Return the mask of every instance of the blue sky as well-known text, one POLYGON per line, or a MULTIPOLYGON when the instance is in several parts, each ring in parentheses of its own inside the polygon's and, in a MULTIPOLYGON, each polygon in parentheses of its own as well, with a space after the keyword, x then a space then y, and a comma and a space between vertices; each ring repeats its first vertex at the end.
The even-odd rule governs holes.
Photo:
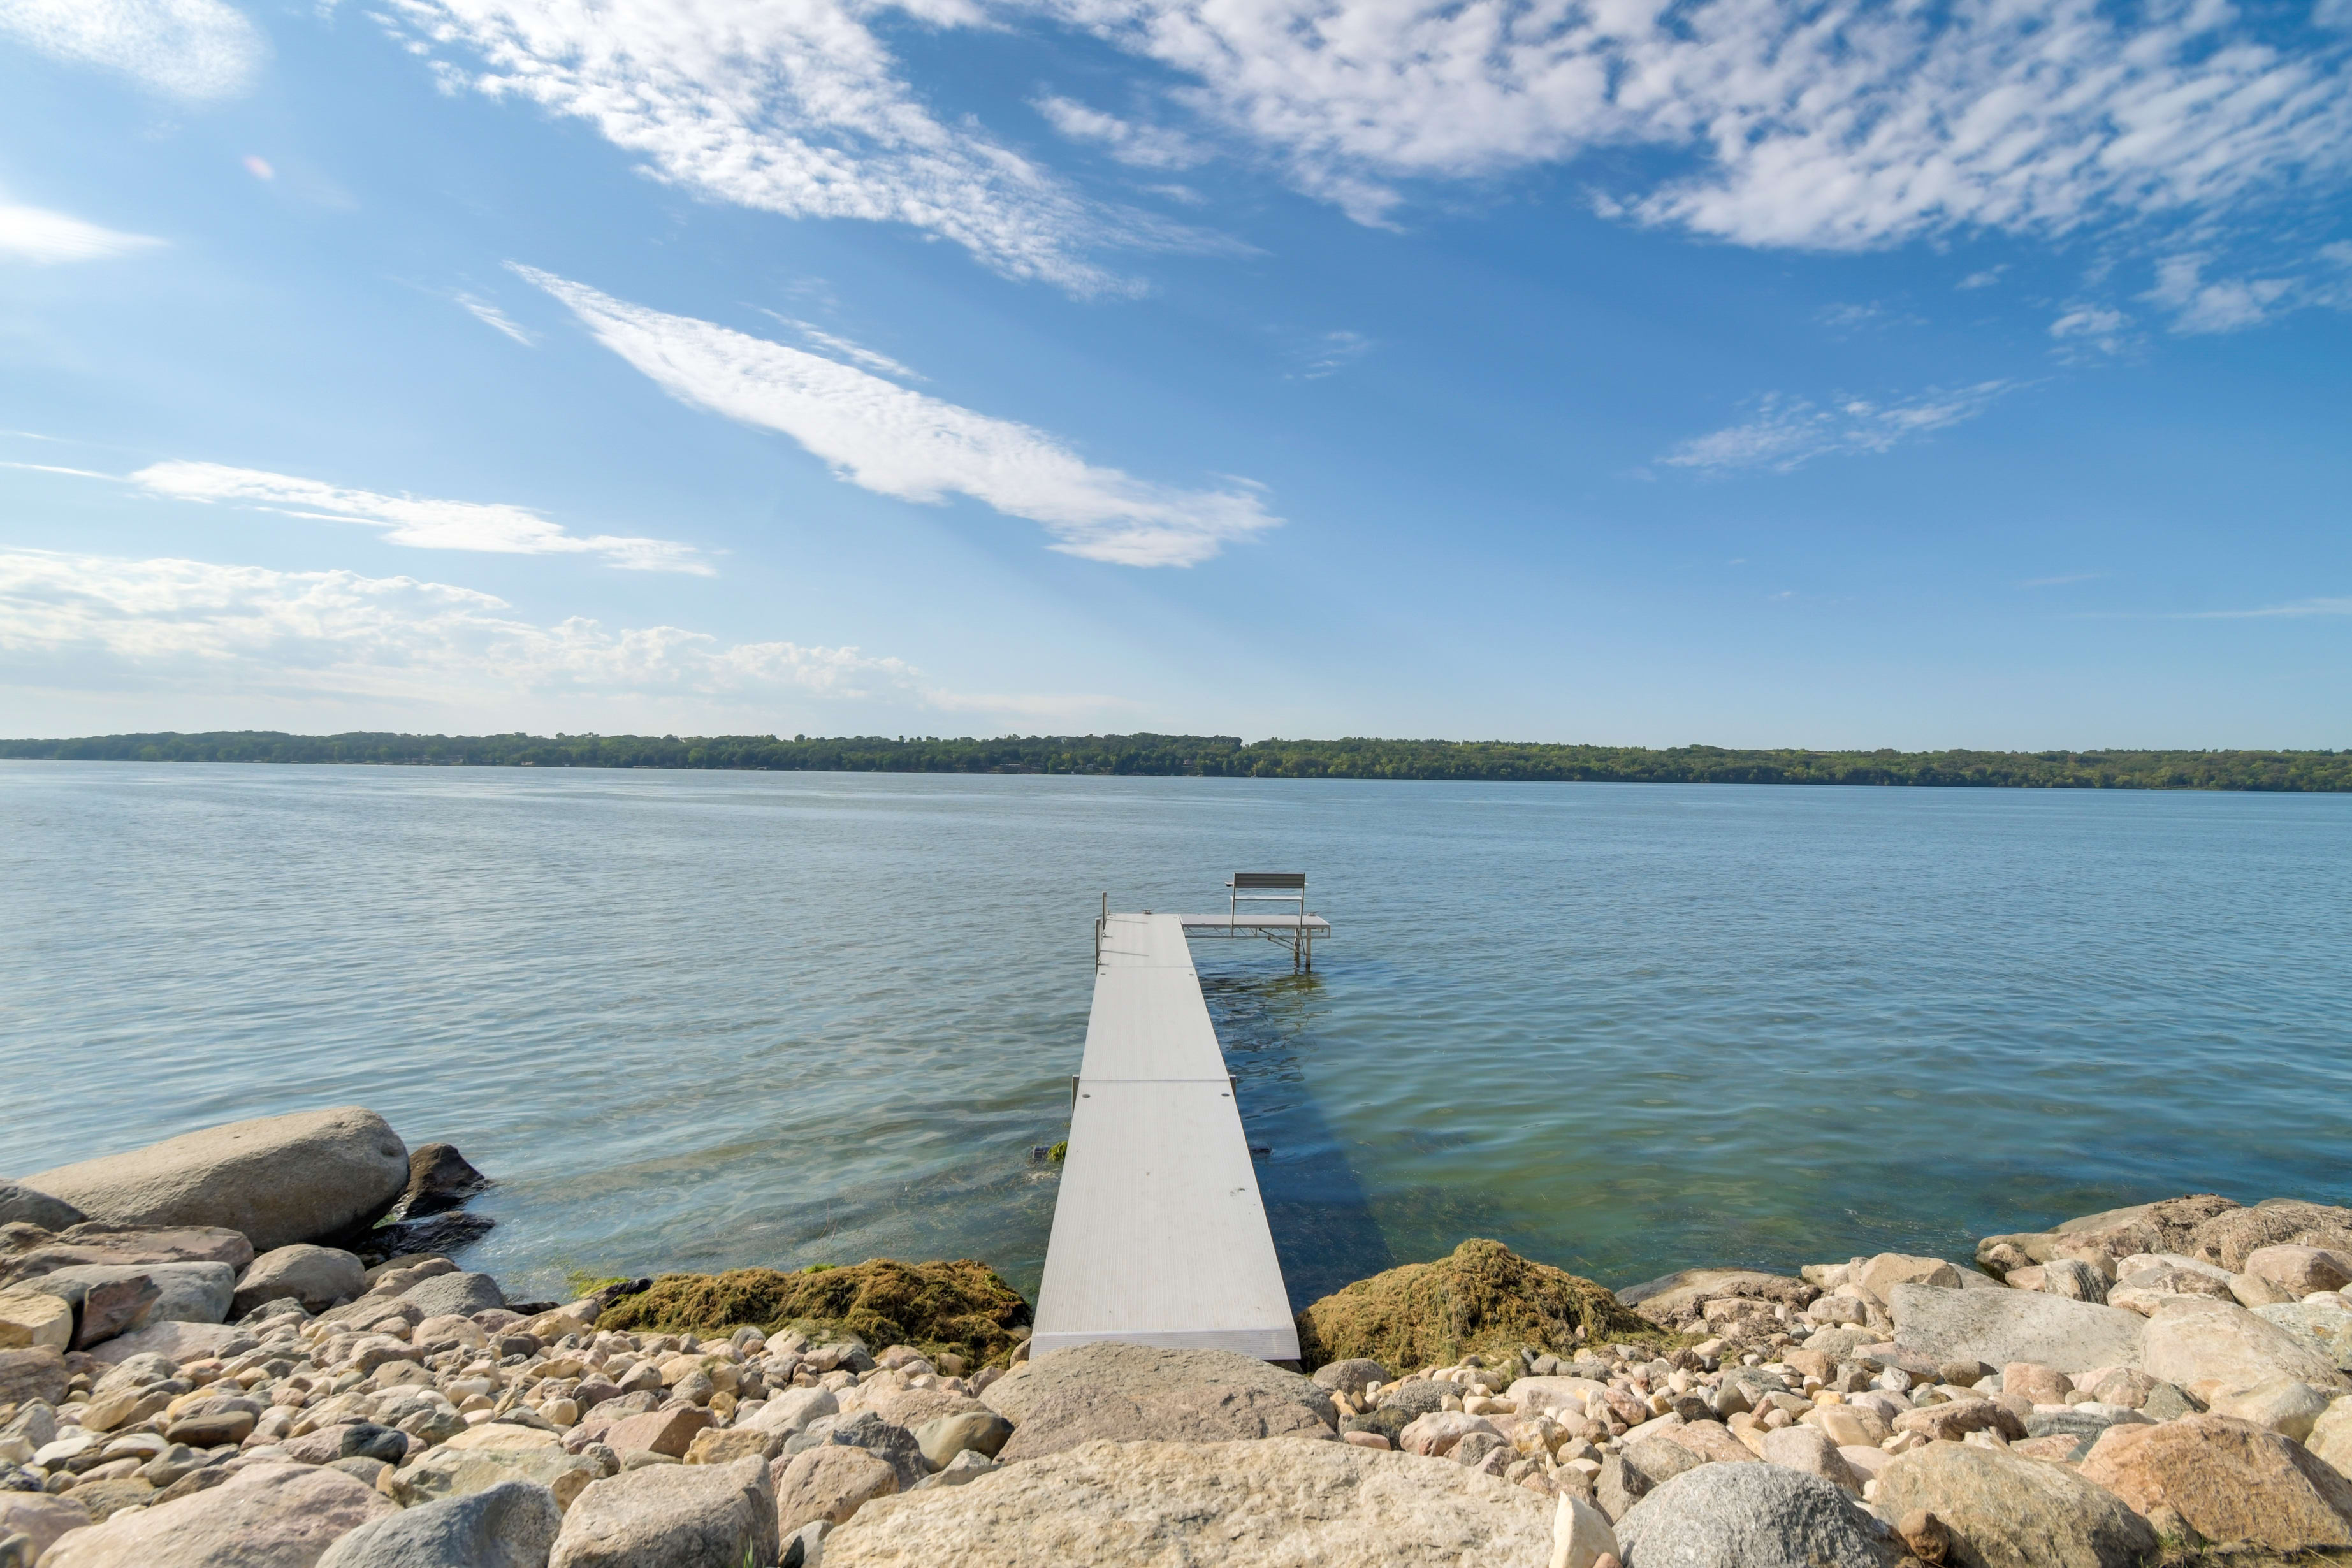
POLYGON ((2352 5, 1851 4, 1116 0, 0 0, 0 733, 222 728, 945 734, 1119 730, 1906 747, 2352 744, 2352 5))

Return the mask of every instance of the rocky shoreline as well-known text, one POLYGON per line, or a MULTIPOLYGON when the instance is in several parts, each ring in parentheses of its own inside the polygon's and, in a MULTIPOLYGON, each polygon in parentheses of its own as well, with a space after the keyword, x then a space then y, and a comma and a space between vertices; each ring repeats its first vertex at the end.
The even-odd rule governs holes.
POLYGON ((1969 1262, 1882 1253, 1775 1273, 1694 1268, 1616 1293, 1484 1242, 1348 1287, 1301 1313, 1301 1372, 1215 1352, 1097 1343, 1028 1361, 1025 1304, 984 1266, 966 1261, 612 1281, 572 1302, 510 1302, 496 1280, 427 1246, 383 1254, 425 1225, 467 1236, 462 1201, 482 1180, 447 1144, 410 1152, 381 1117, 346 1108, 238 1124, 0 1184, 0 1568, 756 1568, 937 1563, 1426 1564, 1570 1568, 1899 1568, 1903 1563, 2110 1568, 2185 1560, 2347 1560, 2352 1531, 2352 1208, 2196 1195, 2073 1219, 2051 1232, 1985 1237, 1969 1262))

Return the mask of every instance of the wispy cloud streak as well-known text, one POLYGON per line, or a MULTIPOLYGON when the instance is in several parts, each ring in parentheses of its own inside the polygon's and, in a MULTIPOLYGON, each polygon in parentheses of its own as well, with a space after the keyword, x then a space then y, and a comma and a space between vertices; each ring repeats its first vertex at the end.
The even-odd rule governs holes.
POLYGON ((0 0, 0 32, 60 60, 116 69, 157 91, 193 100, 225 99, 243 90, 268 55, 265 39, 241 12, 219 0, 0 0))
POLYGON ((515 271, 570 307, 599 341, 682 402, 788 435, 859 487, 911 501, 937 502, 959 493, 1043 525, 1057 551, 1094 560, 1131 566, 1188 566, 1215 556, 1225 545, 1276 525, 1254 488, 1194 491, 1139 480, 1119 470, 1089 465, 1042 431, 915 392, 851 365, 689 317, 665 314, 539 270, 518 266, 515 271))
POLYGON ((1757 401, 1750 419, 1683 442, 1659 459, 1667 466, 1709 471, 1759 468, 1785 473, 1823 456, 1884 453, 1905 440, 1975 418, 2016 384, 1998 379, 1952 390, 1936 389, 1888 402, 1845 397, 1823 407, 1805 399, 1769 394, 1757 401))
POLYGON ((367 524, 383 528, 387 542, 412 547, 521 554, 586 553, 599 555, 614 565, 629 569, 711 574, 712 570, 689 545, 660 539, 606 535, 577 536, 533 510, 515 505, 389 495, 340 487, 313 479, 203 462, 173 461, 152 465, 130 475, 130 482, 153 494, 184 500, 244 503, 318 520, 367 524))
POLYGON ((45 265, 105 259, 158 247, 164 242, 152 237, 110 230, 65 214, 31 206, 0 204, 0 260, 14 260, 45 265))

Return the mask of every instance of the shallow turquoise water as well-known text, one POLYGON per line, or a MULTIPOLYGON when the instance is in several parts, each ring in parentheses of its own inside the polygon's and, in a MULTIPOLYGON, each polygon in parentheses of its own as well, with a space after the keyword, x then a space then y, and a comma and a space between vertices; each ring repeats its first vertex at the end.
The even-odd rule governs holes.
POLYGON ((1297 1300, 1478 1234, 1617 1285, 1700 1261, 1778 1266, 1890 1247, 1957 1253, 1972 1236, 2173 1192, 2352 1195, 2352 798, 1650 785, 1542 785, 0 763, 0 1171, 17 1174, 234 1118, 342 1101, 381 1110, 412 1143, 447 1139, 499 1180, 476 1265, 551 1292, 559 1273, 951 1256, 982 1257, 1034 1292, 1055 1190, 1027 1151, 1060 1137, 1086 1022, 1095 908, 1210 909, 1231 868, 1304 868, 1339 931, 1306 980, 1264 943, 1193 944, 1235 1074, 1287 1279, 1297 1300))

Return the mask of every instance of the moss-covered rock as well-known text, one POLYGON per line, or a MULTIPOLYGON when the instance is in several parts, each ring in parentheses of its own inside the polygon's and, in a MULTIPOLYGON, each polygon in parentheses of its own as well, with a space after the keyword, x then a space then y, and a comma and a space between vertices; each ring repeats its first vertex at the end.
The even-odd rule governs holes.
POLYGON ((1517 1256, 1498 1242, 1475 1238, 1463 1242, 1450 1257, 1434 1262, 1402 1266, 1350 1285, 1308 1306, 1297 1319, 1303 1363, 1309 1370, 1334 1361, 1361 1357, 1378 1362, 1394 1375, 1423 1366, 1453 1364, 1475 1352, 1490 1365, 1506 1365, 1522 1345, 1564 1356, 1582 1343, 1618 1342, 1662 1342, 1671 1338, 1620 1303, 1609 1290, 1595 1282, 1517 1256))
POLYGON ((734 1269, 719 1275, 678 1274, 660 1276, 647 1291, 623 1299, 598 1319, 600 1329, 709 1335, 749 1324, 768 1332, 793 1326, 814 1335, 835 1331, 855 1334, 875 1350, 902 1342, 931 1352, 952 1350, 977 1362, 1005 1361, 1031 1321, 1030 1305, 988 1266, 970 1259, 911 1264, 877 1258, 861 1264, 788 1273, 768 1268, 734 1269))

